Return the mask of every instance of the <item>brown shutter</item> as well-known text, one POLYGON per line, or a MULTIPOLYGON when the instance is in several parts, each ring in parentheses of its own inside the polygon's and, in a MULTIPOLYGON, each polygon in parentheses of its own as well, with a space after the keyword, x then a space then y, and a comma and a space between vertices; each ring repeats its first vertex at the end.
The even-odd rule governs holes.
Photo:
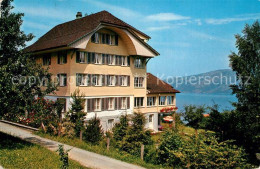
POLYGON ((115 75, 115 86, 118 86, 118 76, 115 75))
POLYGON ((95 109, 95 99, 91 99, 91 109, 93 113, 95 109))
POLYGON ((118 102, 118 106, 119 108, 117 109, 122 109, 122 97, 119 97, 118 100, 119 104, 118 102))
POLYGON ((127 76, 127 85, 130 86, 130 76, 127 76))
POLYGON ((105 75, 102 75, 102 86, 105 86, 105 75))
POLYGON ((101 110, 104 111, 105 109, 105 98, 102 98, 101 101, 101 110))
POLYGON ((130 109, 130 97, 127 97, 127 109, 130 109))
POLYGON ((115 97, 114 100, 115 104, 116 105, 114 106, 116 111, 118 108, 118 98, 115 97))
POLYGON ((118 75, 118 79, 117 77, 118 82, 118 86, 121 86, 121 82, 122 76, 118 75))
POLYGON ((87 112, 91 112, 91 99, 87 99, 87 112))
POLYGON ((108 110, 109 104, 109 98, 106 98, 106 110, 108 110))

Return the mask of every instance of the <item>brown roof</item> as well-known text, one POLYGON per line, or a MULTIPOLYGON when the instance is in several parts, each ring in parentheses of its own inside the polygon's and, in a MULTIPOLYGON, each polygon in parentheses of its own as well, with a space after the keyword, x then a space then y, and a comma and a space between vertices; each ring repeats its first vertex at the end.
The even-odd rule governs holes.
POLYGON ((35 43, 25 49, 25 51, 30 52, 40 51, 42 50, 49 49, 66 46, 82 37, 87 34, 91 32, 96 28, 97 28, 99 24, 103 23, 107 24, 111 24, 131 29, 132 30, 139 33, 144 36, 148 38, 150 38, 149 36, 140 31, 128 24, 106 11, 102 11, 97 13, 86 16, 79 19, 77 19, 61 24, 58 25, 53 28, 44 35, 38 39, 35 43))
POLYGON ((152 74, 151 73, 147 73, 147 89, 150 95, 151 94, 168 93, 179 93, 181 92, 175 89, 169 84, 163 81, 152 74))

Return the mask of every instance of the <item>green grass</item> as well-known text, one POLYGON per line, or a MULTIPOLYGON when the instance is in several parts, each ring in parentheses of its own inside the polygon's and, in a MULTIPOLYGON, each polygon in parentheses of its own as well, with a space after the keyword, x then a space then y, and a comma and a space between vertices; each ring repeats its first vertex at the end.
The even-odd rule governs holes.
MULTIPOLYGON (((45 169, 59 169, 60 167, 59 155, 38 145, 32 144, 15 137, 10 136, 0 132, 0 165, 4 167, 4 168, 13 169, 21 168, 28 169, 44 168, 45 169)), ((70 168, 82 169, 86 167, 83 167, 78 163, 74 161, 70 160, 69 163, 69 168, 70 168)))
POLYGON ((70 138, 54 136, 47 134, 46 134, 39 132, 34 133, 42 137, 43 137, 56 141, 66 144, 83 149, 89 151, 97 153, 103 155, 107 156, 123 161, 141 166, 146 168, 153 169, 165 168, 161 166, 148 163, 145 162, 140 159, 140 157, 134 156, 124 152, 118 150, 112 146, 110 146, 110 150, 108 151, 106 148, 105 141, 100 142, 100 144, 98 145, 92 145, 83 141, 81 141, 77 138, 70 138))

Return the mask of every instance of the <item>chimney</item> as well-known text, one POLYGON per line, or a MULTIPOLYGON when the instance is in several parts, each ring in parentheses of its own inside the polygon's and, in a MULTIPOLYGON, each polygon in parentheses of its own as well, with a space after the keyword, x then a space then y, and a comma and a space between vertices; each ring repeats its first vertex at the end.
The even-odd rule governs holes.
POLYGON ((76 19, 82 18, 82 12, 77 12, 76 17, 76 19))

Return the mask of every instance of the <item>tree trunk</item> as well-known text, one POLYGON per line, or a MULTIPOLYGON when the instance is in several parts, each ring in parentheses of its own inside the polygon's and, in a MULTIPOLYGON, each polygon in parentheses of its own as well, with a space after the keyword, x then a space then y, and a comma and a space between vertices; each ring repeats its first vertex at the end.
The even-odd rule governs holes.
POLYGON ((45 133, 46 133, 46 128, 44 124, 43 123, 42 121, 41 126, 42 128, 45 133))

